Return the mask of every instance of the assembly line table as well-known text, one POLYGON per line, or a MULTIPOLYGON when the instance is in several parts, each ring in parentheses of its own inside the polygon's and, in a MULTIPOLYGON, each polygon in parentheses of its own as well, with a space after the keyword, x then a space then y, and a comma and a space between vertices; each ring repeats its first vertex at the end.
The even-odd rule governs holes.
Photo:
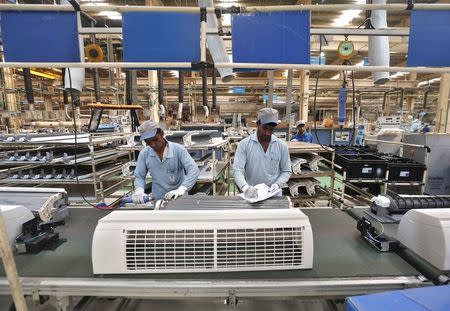
MULTIPOLYGON (((314 238, 314 258, 313 269, 307 270, 272 271, 220 273, 160 274, 132 275, 109 275, 101 276, 93 274, 91 260, 91 245, 93 233, 98 220, 109 212, 91 208, 71 208, 69 217, 65 226, 59 229, 62 237, 69 240, 54 251, 44 251, 38 254, 24 254, 14 256, 25 294, 35 297, 42 295, 54 296, 58 299, 76 296, 155 298, 183 298, 219 299, 238 297, 254 298, 287 297, 305 297, 340 298, 352 295, 388 290, 431 285, 419 272, 395 253, 379 253, 361 238, 356 228, 356 221, 344 211, 327 208, 321 209, 302 209, 310 219, 314 238)), ((0 271, 0 295, 10 295, 10 290, 2 267, 0 271)))

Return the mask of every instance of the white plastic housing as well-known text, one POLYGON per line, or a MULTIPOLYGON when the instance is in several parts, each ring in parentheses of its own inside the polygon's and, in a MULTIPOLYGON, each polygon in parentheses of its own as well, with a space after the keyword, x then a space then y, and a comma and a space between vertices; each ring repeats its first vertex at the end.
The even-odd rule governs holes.
POLYGON ((99 220, 93 236, 92 252, 93 274, 181 273, 179 272, 211 272, 294 269, 311 269, 313 262, 313 236, 308 217, 297 209, 241 209, 237 210, 199 210, 115 211, 99 220))
POLYGON ((450 270, 450 209, 439 208, 437 209, 413 209, 407 212, 401 219, 398 231, 398 240, 411 250, 441 270, 446 271, 450 270))

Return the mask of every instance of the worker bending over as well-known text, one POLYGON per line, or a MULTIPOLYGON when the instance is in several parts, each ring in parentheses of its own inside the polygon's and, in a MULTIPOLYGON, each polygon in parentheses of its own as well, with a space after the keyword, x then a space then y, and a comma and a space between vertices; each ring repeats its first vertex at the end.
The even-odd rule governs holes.
POLYGON ((155 200, 164 199, 169 200, 176 199, 184 194, 193 187, 199 174, 199 170, 196 164, 185 148, 185 147, 179 144, 167 141, 163 136, 163 132, 158 123, 150 120, 143 123, 138 129, 141 136, 140 140, 145 142, 147 146, 139 154, 135 171, 135 191, 132 196, 133 202, 139 204, 144 203, 144 199, 145 179, 148 171, 152 177, 152 189, 151 198, 155 200))
POLYGON ((295 141, 302 142, 312 143, 313 139, 313 138, 312 134, 308 133, 306 130, 305 122, 304 120, 300 120, 296 123, 297 133, 292 137, 291 141, 295 141))
POLYGON ((264 108, 258 111, 257 122, 257 132, 242 140, 238 145, 233 166, 235 179, 236 184, 248 198, 256 198, 258 195, 255 185, 263 183, 270 187, 269 192, 277 191, 281 186, 287 182, 291 174, 291 165, 287 144, 272 134, 278 123, 278 111, 271 108, 264 108))

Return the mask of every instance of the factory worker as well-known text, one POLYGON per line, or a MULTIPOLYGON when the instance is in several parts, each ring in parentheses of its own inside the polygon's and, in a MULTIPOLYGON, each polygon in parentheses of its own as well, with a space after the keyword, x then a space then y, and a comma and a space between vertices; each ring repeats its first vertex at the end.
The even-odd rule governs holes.
POLYGON ((132 196, 133 203, 144 203, 144 199, 145 179, 148 171, 152 177, 152 189, 151 198, 154 200, 164 199, 169 200, 176 199, 184 194, 193 187, 199 174, 199 170, 196 164, 184 146, 176 143, 168 142, 163 136, 163 132, 158 123, 148 120, 138 127, 141 141, 145 141, 146 146, 139 154, 135 171, 135 191, 132 196))
POLYGON ((258 195, 257 190, 254 186, 263 183, 270 187, 269 192, 276 191, 287 182, 291 174, 291 166, 289 153, 287 145, 273 134, 274 129, 278 124, 278 111, 271 108, 264 108, 258 111, 257 122, 257 132, 242 140, 238 145, 236 152, 233 166, 235 179, 236 184, 246 197, 255 199, 258 195))
POLYGON ((303 142, 312 143, 313 139, 313 138, 312 134, 308 133, 306 130, 306 122, 303 120, 299 120, 296 124, 297 132, 292 138, 291 140, 294 141, 303 142))

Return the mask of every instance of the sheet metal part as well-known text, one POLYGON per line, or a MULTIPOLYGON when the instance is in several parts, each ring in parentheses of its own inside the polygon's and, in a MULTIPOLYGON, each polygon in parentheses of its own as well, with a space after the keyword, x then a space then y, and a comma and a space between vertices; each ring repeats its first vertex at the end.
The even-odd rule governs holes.
POLYGON ((262 209, 266 208, 271 209, 278 209, 291 208, 292 206, 291 202, 288 197, 274 197, 264 201, 251 204, 239 197, 229 196, 212 196, 194 195, 192 196, 184 196, 176 200, 168 202, 164 209, 171 210, 201 209, 262 209))
POLYGON ((316 187, 320 187, 320 182, 312 178, 307 178, 309 179, 297 180, 292 180, 288 182, 289 190, 291 194, 293 197, 297 197, 302 195, 302 193, 306 192, 307 195, 312 196, 316 194, 316 187), (305 192, 300 190, 300 188, 305 188, 305 192))
POLYGON ((307 162, 307 160, 302 158, 295 157, 291 157, 291 165, 293 173, 299 175, 301 174, 301 168, 302 164, 306 164, 307 162))
POLYGON ((183 141, 185 146, 188 147, 196 145, 206 145, 212 142, 214 137, 219 137, 222 135, 216 130, 205 130, 201 131, 192 131, 187 134, 183 137, 183 141))

